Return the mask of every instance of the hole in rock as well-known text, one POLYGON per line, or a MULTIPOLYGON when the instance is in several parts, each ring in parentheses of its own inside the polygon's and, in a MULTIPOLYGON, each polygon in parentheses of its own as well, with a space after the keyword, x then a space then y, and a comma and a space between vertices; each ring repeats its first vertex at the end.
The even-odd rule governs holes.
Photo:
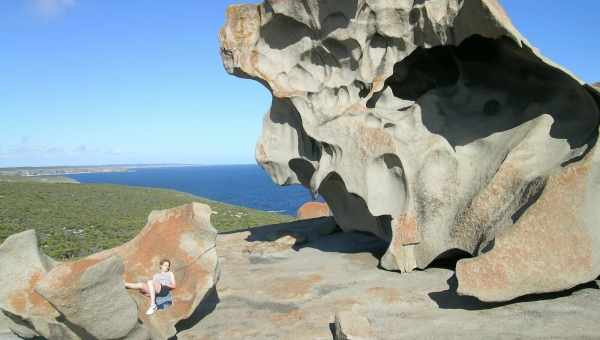
POLYGON ((391 231, 390 218, 385 216, 373 216, 369 210, 364 200, 359 196, 353 193, 348 192, 345 183, 339 174, 335 172, 330 172, 320 184, 318 191, 325 199, 330 207, 339 225, 346 230, 351 230, 367 232, 374 234, 387 241, 391 240, 391 231))
POLYGON ((454 248, 455 249, 450 249, 437 256, 426 268, 441 268, 455 271, 456 263, 460 260, 466 258, 472 258, 471 254, 465 251, 460 249, 454 248))
POLYGON ((543 115, 550 115, 553 120, 549 137, 566 140, 572 148, 577 148, 594 141, 597 136, 600 119, 599 105, 594 95, 566 73, 543 62, 527 47, 520 47, 509 38, 491 39, 475 35, 465 40, 458 46, 438 46, 431 48, 418 48, 401 61, 394 65, 393 73, 386 81, 382 91, 375 93, 368 103, 368 107, 377 107, 377 102, 386 88, 390 88, 395 97, 413 102, 420 107, 422 123, 430 132, 444 137, 453 147, 466 145, 499 132, 505 132, 543 115))
POLYGON ((269 118, 273 123, 278 124, 287 125, 294 130, 297 137, 297 152, 301 157, 315 162, 321 158, 321 150, 320 143, 307 134, 303 127, 302 118, 289 99, 273 97, 269 114, 269 118))
POLYGON ((481 248, 480 253, 483 254, 484 254, 490 251, 494 248, 495 244, 495 239, 493 239, 490 241, 481 248))
POLYGON ((318 18, 321 29, 322 36, 326 36, 338 29, 348 27, 351 19, 355 18, 358 8, 358 0, 322 0, 318 2, 318 18))
POLYGON ((288 165, 290 168, 296 175, 301 184, 305 187, 310 189, 310 181, 315 171, 314 166, 309 162, 303 159, 297 158, 289 160, 288 165))
POLYGON ((260 35, 271 48, 281 50, 286 48, 296 43, 302 39, 313 35, 312 29, 304 24, 291 18, 291 17, 280 14, 273 13, 272 19, 260 28, 260 35), (285 31, 285 35, 281 33, 285 31))

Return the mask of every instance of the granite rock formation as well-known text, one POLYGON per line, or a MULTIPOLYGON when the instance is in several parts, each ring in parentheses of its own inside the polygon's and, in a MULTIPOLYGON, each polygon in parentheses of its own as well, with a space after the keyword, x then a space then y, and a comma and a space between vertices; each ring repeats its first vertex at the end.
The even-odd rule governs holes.
POLYGON ((403 275, 377 268, 379 255, 386 250, 386 242, 366 233, 352 232, 323 235, 330 225, 327 218, 316 220, 304 220, 283 224, 253 228, 235 233, 225 233, 217 235, 217 245, 222 274, 217 287, 218 298, 215 302, 214 309, 195 326, 176 335, 179 340, 248 339, 272 340, 291 339, 331 340, 338 329, 348 337, 359 336, 381 340, 418 339, 594 339, 600 334, 599 281, 586 284, 569 291, 519 299, 510 303, 483 303, 469 296, 456 295, 456 281, 453 271, 438 264, 417 272, 403 275), (270 242, 282 235, 297 234, 307 241, 297 247, 277 249, 275 244, 270 252, 247 252, 254 244, 270 242), (338 326, 334 317, 337 312, 338 326))
POLYGON ((61 314, 53 306, 34 290, 39 282, 57 263, 40 251, 38 247, 38 240, 34 230, 30 230, 10 236, 0 245, 0 294, 0 311, 9 322, 9 327, 13 333, 25 338, 40 336, 51 339, 77 339, 77 335, 68 327, 61 322, 61 314))
POLYGON ((434 259, 466 254, 476 257, 458 262, 459 292, 494 301, 508 300, 526 294, 563 290, 594 279, 600 274, 600 217, 594 207, 600 187, 596 144, 600 114, 600 93, 544 57, 517 31, 497 0, 402 0, 284 1, 268 0, 259 5, 236 5, 228 7, 226 23, 220 33, 221 53, 225 69, 232 74, 261 82, 273 95, 271 108, 264 118, 263 131, 256 148, 256 160, 279 185, 301 184, 325 198, 340 228, 371 232, 390 244, 380 263, 384 268, 404 272, 427 267, 434 259))
POLYGON ((39 251, 35 232, 31 230, 8 237, 0 247, 0 261, 3 265, 0 269, 0 311, 14 323, 9 326, 14 333, 27 337, 39 335, 49 339, 168 339, 182 329, 189 328, 196 319, 200 303, 213 291, 218 277, 217 255, 215 245, 216 231, 210 224, 210 208, 202 204, 194 203, 171 209, 152 212, 144 229, 132 240, 118 247, 95 254, 79 260, 57 263, 53 261, 39 251), (174 306, 148 317, 144 312, 148 307, 148 298, 134 290, 126 290, 123 281, 142 282, 151 278, 162 258, 170 258, 178 286, 173 293, 174 306))

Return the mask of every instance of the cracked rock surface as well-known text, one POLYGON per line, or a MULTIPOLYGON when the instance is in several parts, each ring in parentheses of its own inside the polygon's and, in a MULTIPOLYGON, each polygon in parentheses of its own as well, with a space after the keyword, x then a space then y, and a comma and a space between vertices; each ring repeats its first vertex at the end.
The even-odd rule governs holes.
POLYGON ((506 301, 525 294, 558 291, 595 279, 600 273, 600 213, 594 206, 600 192, 599 156, 596 146, 600 116, 600 93, 543 56, 519 33, 496 0, 402 0, 328 0, 284 1, 268 0, 258 5, 233 5, 228 8, 226 22, 220 33, 221 53, 225 69, 232 74, 261 82, 273 94, 272 106, 264 118, 263 131, 256 148, 256 160, 280 186, 299 183, 325 198, 338 225, 346 231, 368 231, 390 244, 380 262, 385 269, 406 272, 425 268, 436 259, 466 253, 475 258, 462 260, 457 267, 460 293, 474 296, 486 301, 506 301))

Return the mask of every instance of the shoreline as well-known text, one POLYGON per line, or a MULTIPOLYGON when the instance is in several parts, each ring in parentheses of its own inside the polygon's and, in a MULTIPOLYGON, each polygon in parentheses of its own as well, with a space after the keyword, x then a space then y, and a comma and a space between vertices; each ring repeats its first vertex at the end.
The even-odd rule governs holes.
POLYGON ((131 164, 133 165, 122 165, 88 166, 43 167, 26 167, 4 168, 0 168, 0 176, 14 176, 29 177, 52 176, 59 176, 79 174, 102 173, 129 172, 133 172, 137 169, 162 168, 176 168, 196 166, 191 164, 167 164, 145 165, 131 164))

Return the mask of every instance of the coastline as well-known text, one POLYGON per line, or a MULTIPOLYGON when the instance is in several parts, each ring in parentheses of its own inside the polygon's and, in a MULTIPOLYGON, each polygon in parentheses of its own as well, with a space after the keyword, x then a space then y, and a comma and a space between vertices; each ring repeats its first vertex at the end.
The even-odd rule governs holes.
POLYGON ((109 165, 87 166, 64 166, 42 167, 26 167, 0 168, 0 176, 16 176, 27 177, 50 176, 56 176, 80 174, 97 173, 129 172, 133 172, 137 169, 156 168, 183 167, 198 166, 191 164, 125 164, 123 165, 109 165))

